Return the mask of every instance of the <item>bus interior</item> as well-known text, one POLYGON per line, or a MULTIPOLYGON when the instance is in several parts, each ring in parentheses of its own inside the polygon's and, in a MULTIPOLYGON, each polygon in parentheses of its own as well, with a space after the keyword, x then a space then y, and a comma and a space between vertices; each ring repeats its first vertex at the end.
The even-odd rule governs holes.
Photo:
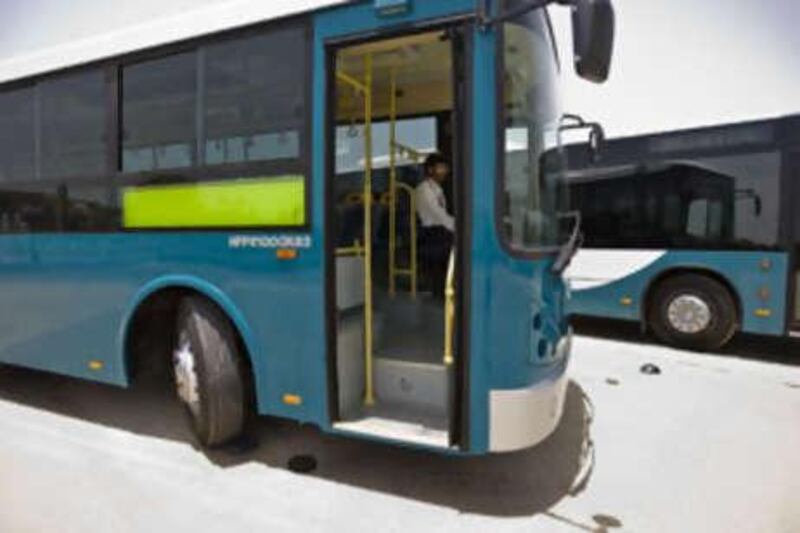
POLYGON ((421 223, 417 215, 416 187, 423 179, 423 160, 435 151, 449 161, 450 175, 443 185, 449 213, 456 216, 460 179, 456 157, 457 104, 454 77, 459 40, 452 31, 431 31, 385 40, 362 43, 336 49, 335 59, 334 123, 328 137, 334 145, 330 158, 335 160, 328 188, 328 219, 332 243, 329 247, 335 290, 334 335, 335 401, 334 427, 338 430, 387 440, 448 449, 454 443, 455 367, 457 263, 454 245, 450 250, 444 299, 432 296, 424 242, 420 238, 421 223))

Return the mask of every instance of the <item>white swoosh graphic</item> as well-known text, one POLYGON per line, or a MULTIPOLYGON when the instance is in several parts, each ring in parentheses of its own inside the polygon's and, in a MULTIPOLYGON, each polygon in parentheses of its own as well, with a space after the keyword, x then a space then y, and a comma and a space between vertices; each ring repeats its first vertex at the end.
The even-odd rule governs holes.
POLYGON ((564 276, 573 290, 585 290, 604 286, 641 271, 660 259, 666 254, 666 250, 637 250, 583 249, 574 257, 564 276))

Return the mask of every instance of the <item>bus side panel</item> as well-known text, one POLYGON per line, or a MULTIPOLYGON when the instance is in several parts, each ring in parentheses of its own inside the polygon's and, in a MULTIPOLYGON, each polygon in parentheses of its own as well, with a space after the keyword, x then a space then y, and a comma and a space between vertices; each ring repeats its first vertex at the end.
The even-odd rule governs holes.
MULTIPOLYGON (((201 280, 198 284, 217 288, 242 318, 232 320, 245 324, 250 338, 251 358, 258 385, 258 404, 260 413, 319 423, 324 417, 325 395, 320 392, 319 381, 324 379, 321 243, 312 237, 310 248, 299 248, 297 260, 280 262, 273 248, 231 246, 231 233, 143 232, 106 235, 40 235, 16 239, 16 256, 7 243, 2 246, 3 278, 2 302, 4 311, 0 326, 5 335, 0 336, 0 358, 5 362, 120 385, 128 384, 124 326, 133 310, 128 308, 154 280, 177 277, 201 280), (288 405, 283 402, 284 393, 302 397, 301 405, 288 405), (27 253, 23 244, 32 243, 27 253), (15 256, 18 264, 8 265, 15 256), (100 367, 91 364, 100 361, 100 367)), ((13 238, 5 237, 0 242, 9 243, 13 238)))
POLYGON ((106 238, 88 235, 77 236, 28 235, 17 237, 0 237, 0 305, 3 311, 0 320, 0 360, 6 363, 110 383, 123 383, 122 367, 113 355, 121 306, 127 293, 124 275, 116 266, 106 246, 96 244, 106 238))
MULTIPOLYGON (((785 331, 786 298, 789 262, 788 254, 772 252, 725 252, 671 251, 662 253, 661 257, 633 273, 621 270, 618 277, 604 280, 601 285, 581 290, 581 285, 572 280, 573 288, 569 308, 570 314, 604 317, 629 320, 640 320, 645 307, 646 293, 652 282, 670 270, 683 269, 693 269, 713 272, 723 277, 736 291, 735 297, 742 303, 742 331, 756 334, 783 335, 785 331), (765 301, 758 295, 762 288, 767 289, 768 297, 765 301)), ((587 265, 591 265, 593 249, 581 252, 587 265)), ((620 257, 629 252, 602 251, 609 256, 619 252, 620 257)))

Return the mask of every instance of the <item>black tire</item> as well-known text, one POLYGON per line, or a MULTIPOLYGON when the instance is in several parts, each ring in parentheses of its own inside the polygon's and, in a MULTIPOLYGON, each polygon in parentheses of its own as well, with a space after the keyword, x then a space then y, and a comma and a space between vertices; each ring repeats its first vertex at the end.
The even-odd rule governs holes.
POLYGON ((663 342, 677 347, 700 351, 708 351, 717 350, 729 342, 738 329, 738 315, 734 297, 724 285, 710 277, 699 274, 680 274, 660 282, 653 292, 648 309, 648 322, 657 338, 663 342), (708 309, 710 315, 706 325, 702 330, 690 333, 677 329, 672 323, 669 316, 669 308, 678 298, 687 296, 699 299, 708 309))
POLYGON ((173 360, 173 376, 178 375, 177 361, 181 350, 188 346, 192 358, 198 401, 191 404, 179 396, 188 415, 193 432, 202 445, 209 447, 220 446, 242 435, 248 416, 248 405, 245 379, 246 375, 235 332, 227 317, 212 303, 200 297, 187 297, 179 305, 177 320, 176 345, 173 360))

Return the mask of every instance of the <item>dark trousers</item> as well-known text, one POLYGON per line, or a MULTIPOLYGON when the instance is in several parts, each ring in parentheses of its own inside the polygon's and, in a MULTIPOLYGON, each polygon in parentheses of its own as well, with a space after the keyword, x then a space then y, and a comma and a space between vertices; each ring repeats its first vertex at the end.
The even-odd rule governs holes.
POLYGON ((453 234, 443 226, 420 227, 420 248, 423 271, 428 279, 434 296, 444 297, 447 271, 450 253, 453 245, 453 234))

